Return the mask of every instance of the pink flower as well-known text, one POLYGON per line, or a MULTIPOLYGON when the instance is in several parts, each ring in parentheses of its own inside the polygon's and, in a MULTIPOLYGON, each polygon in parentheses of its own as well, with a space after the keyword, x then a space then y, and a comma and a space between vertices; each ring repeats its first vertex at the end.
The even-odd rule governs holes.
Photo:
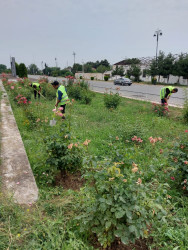
POLYGON ((51 110, 54 112, 57 110, 55 109, 51 110))
POLYGON ((175 179, 176 178, 172 176, 171 178, 170 176, 171 180, 173 180, 174 182, 175 179))
POLYGON ((18 185, 21 183, 19 182, 15 183, 18 185))
POLYGON ((68 149, 72 149, 72 148, 74 144, 72 143, 68 145, 68 149))
POLYGON ((58 113, 58 116, 62 117, 64 115, 62 113, 58 113))
POLYGON ((188 165, 188 161, 184 161, 185 164, 188 165))
POLYGON ((61 110, 59 111, 63 110, 63 107, 59 107, 58 110, 61 110))
POLYGON ((188 130, 185 130, 186 133, 188 133, 188 130))
POLYGON ((86 139, 83 144, 83 145, 88 146, 88 144, 92 141, 87 139, 86 139))
POLYGON ((140 178, 139 177, 136 183, 139 185, 142 184, 142 179, 140 178))
POLYGON ((11 89, 14 89, 14 86, 11 86, 11 89))

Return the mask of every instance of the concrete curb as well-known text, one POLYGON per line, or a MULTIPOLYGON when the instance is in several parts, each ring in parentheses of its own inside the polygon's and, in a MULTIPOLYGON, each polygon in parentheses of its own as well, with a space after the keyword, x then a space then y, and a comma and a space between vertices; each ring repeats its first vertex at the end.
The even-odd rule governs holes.
MULTIPOLYGON (((138 98, 134 98, 129 96, 120 95, 121 97, 134 100, 143 101, 153 103, 162 104, 159 102, 155 102, 150 100, 138 98)), ((179 106, 181 105, 177 106, 179 105, 168 104, 168 106, 179 108, 181 108, 182 110, 183 106, 179 106)), ((97 93, 99 93, 104 94, 105 92, 104 90, 104 92, 91 90, 97 93)))
POLYGON ((16 123, 11 107, 9 102, 8 97, 1 80, 0 81, 0 87, 2 92, 0 109, 1 117, 0 128, 1 126, 1 164, 0 173, 2 180, 2 192, 9 196, 7 197, 12 197, 15 202, 19 204, 30 204, 37 201, 38 197, 38 190, 28 159, 21 136, 16 123))

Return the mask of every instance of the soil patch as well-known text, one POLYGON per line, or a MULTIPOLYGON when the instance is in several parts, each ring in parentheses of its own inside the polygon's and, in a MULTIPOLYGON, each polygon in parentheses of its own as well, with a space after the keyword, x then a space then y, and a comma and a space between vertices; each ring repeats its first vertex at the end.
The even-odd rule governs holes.
MULTIPOLYGON (((140 239, 135 241, 135 244, 131 243, 128 245, 123 244, 119 239, 117 239, 110 245, 112 246, 105 248, 108 250, 147 250, 149 249, 148 245, 152 243, 152 238, 148 238, 150 239, 140 239)), ((91 241, 92 244, 94 248, 97 248, 101 250, 103 249, 98 241, 96 237, 94 237, 91 241)))
POLYGON ((73 173, 63 172, 56 176, 55 183, 55 185, 59 186, 63 186, 63 188, 67 190, 70 189, 76 190, 80 190, 80 188, 84 185, 85 181, 82 177, 82 174, 79 172, 73 173))

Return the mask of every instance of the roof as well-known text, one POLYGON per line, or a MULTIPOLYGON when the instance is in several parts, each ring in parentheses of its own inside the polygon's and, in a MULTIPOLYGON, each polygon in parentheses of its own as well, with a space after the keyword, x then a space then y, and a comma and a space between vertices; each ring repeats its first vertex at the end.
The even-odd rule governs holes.
POLYGON ((145 65, 149 65, 154 57, 143 57, 139 58, 135 58, 125 59, 114 64, 116 67, 116 65, 121 66, 126 65, 130 65, 136 62, 136 64, 145 65))

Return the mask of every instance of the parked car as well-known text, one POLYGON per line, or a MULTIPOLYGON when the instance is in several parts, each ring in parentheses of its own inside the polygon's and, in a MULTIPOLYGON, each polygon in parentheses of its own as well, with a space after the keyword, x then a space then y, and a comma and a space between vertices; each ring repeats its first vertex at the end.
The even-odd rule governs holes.
POLYGON ((126 85, 130 86, 132 83, 132 81, 130 79, 126 78, 119 78, 115 80, 114 81, 114 85, 118 84, 122 85, 126 85))

